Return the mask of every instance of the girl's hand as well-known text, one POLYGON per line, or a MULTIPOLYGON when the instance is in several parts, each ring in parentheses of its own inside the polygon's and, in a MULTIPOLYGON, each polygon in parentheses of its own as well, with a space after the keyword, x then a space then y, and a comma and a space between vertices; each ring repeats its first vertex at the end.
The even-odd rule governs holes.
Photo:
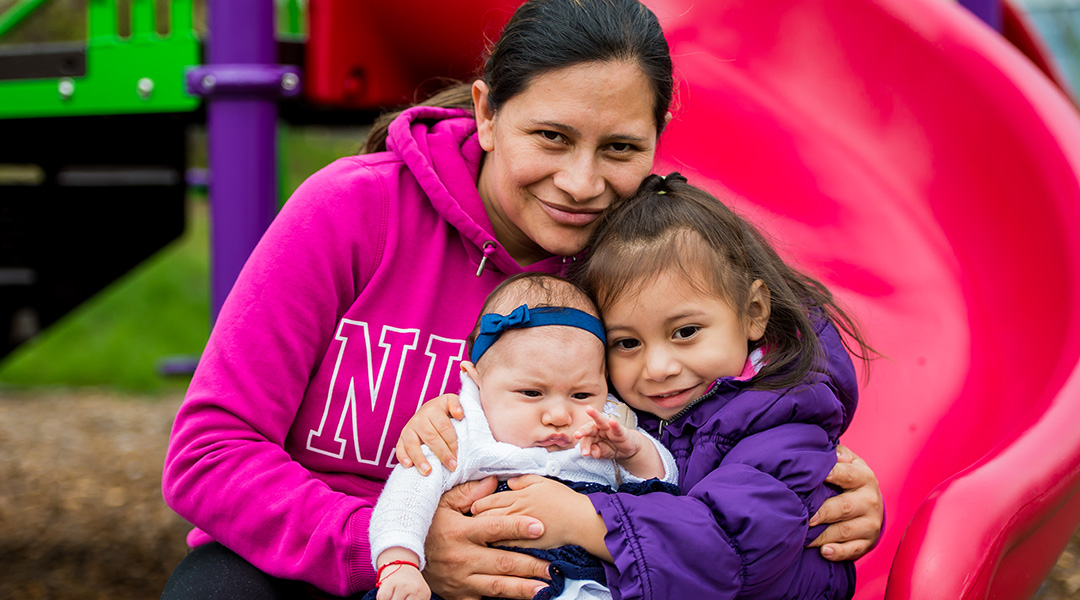
POLYGON ((456 467, 457 437, 450 418, 461 420, 464 416, 457 394, 444 394, 423 404, 405 426, 395 447, 395 455, 398 462, 405 467, 415 466, 424 477, 432 471, 421 448, 421 444, 426 444, 436 457, 448 470, 453 471, 456 467))
POLYGON ((604 544, 607 528, 587 496, 576 492, 563 484, 537 475, 525 475, 507 480, 511 490, 489 495, 473 502, 471 512, 476 516, 507 515, 526 515, 540 520, 544 525, 543 536, 528 538, 510 537, 499 540, 496 544, 520 547, 553 548, 569 544, 579 545, 595 556, 610 562, 612 557, 604 544))
POLYGON ((822 556, 831 561, 854 560, 866 554, 879 540, 884 519, 883 501, 877 479, 870 467, 849 449, 841 445, 837 449, 838 461, 825 481, 843 488, 844 492, 825 501, 816 514, 810 519, 810 526, 826 523, 832 523, 809 547, 820 547, 822 556))
POLYGON ((464 515, 475 501, 494 492, 497 482, 494 477, 457 486, 443 495, 431 525, 425 546, 427 562, 423 575, 433 591, 448 600, 478 600, 482 596, 522 599, 530 599, 547 585, 536 578, 548 579, 548 562, 524 554, 492 548, 488 544, 507 539, 531 539, 541 537, 544 531, 543 523, 534 518, 487 515, 479 517, 468 517, 464 515))
POLYGON ((385 576, 383 582, 378 588, 377 600, 429 600, 431 596, 431 591, 418 568, 407 565, 395 566, 399 569, 385 576))
POLYGON ((583 456, 589 456, 599 459, 624 459, 632 457, 641 450, 642 438, 621 425, 617 419, 608 415, 601 413, 592 407, 586 407, 586 412, 593 420, 579 428, 574 434, 574 439, 581 439, 581 451, 583 456))

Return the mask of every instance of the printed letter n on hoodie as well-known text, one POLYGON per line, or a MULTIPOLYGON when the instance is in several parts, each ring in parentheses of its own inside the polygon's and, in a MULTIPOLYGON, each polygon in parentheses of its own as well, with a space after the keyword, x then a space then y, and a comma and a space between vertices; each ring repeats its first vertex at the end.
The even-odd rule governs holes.
POLYGON ((337 358, 319 427, 309 432, 307 448, 311 451, 340 459, 348 457, 365 464, 393 466, 393 450, 405 420, 389 418, 402 410, 411 416, 424 400, 443 394, 458 362, 463 358, 465 342, 429 334, 422 352, 416 352, 420 335, 419 330, 383 326, 374 347, 368 323, 342 318, 334 342, 338 344, 337 358), (426 377, 418 397, 399 397, 403 373, 425 372, 426 377), (357 423, 383 423, 381 435, 359 431, 357 423), (349 445, 355 452, 346 453, 349 445), (424 365, 410 364, 417 360, 424 365), (407 406, 396 406, 403 401, 407 406))

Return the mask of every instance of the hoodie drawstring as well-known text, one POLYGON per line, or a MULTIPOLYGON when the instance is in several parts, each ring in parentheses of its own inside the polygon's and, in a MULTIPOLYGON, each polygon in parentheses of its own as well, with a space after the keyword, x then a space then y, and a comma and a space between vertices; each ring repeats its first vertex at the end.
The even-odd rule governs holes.
POLYGON ((475 276, 480 277, 490 254, 492 254, 495 250, 495 244, 491 241, 486 241, 483 245, 483 255, 475 276))

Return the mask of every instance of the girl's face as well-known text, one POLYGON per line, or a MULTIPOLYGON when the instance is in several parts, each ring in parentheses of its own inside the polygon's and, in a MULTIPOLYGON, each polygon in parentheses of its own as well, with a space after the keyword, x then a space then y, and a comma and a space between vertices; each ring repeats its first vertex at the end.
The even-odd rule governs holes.
POLYGON ((582 251, 601 211, 635 191, 652 167, 658 129, 653 117, 653 93, 644 72, 633 62, 590 62, 567 67, 537 76, 525 90, 504 103, 496 113, 488 110, 486 83, 474 82, 473 93, 480 144, 487 151, 477 185, 498 240, 519 264, 527 265, 552 255, 572 256, 582 251))
POLYGON ((723 296, 713 293, 704 293, 691 285, 683 273, 672 270, 643 282, 638 293, 626 293, 604 310, 608 342, 608 368, 612 383, 622 399, 633 408, 651 413, 667 421, 702 395, 717 378, 741 375, 746 364, 749 342, 758 340, 763 336, 768 317, 768 296, 759 281, 751 289, 749 307, 745 314, 760 316, 753 318, 740 316, 723 296))
POLYGON ((577 445, 572 433, 591 420, 584 409, 590 406, 601 412, 607 397, 607 384, 604 367, 604 347, 595 336, 581 329, 563 326, 544 326, 510 331, 504 334, 483 357, 478 366, 463 362, 464 368, 480 389, 481 403, 494 439, 520 447, 543 447, 550 451, 565 450, 577 445))

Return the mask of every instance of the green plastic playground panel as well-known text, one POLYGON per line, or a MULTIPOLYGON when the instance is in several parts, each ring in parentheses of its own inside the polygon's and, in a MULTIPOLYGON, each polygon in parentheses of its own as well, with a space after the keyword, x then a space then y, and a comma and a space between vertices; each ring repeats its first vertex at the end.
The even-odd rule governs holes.
POLYGON ((131 0, 131 35, 125 38, 117 34, 117 0, 89 0, 86 70, 84 77, 8 80, 0 81, 0 118, 15 118, 161 112, 188 112, 198 107, 200 100, 186 93, 184 75, 186 69, 199 64, 200 44, 193 26, 193 0, 173 0, 168 3, 170 24, 168 36, 155 32, 155 0, 131 0))
POLYGON ((0 39, 9 31, 16 27, 35 11, 38 7, 47 2, 47 0, 18 0, 15 4, 0 14, 0 39))

